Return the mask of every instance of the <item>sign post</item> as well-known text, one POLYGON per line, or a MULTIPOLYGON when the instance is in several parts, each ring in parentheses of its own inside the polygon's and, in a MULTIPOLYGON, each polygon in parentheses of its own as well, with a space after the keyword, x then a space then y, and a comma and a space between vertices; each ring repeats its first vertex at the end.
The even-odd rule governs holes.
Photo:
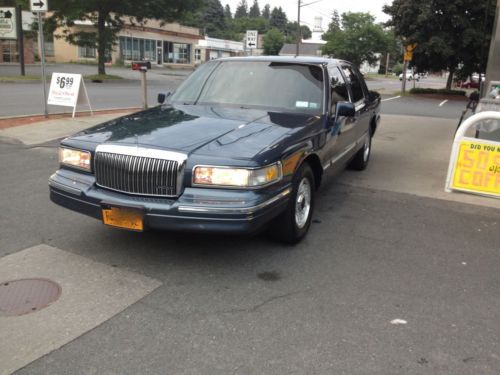
POLYGON ((402 82, 402 93, 405 93, 406 89, 407 71, 408 67, 408 63, 412 60, 413 56, 413 52, 416 48, 418 44, 414 43, 412 44, 406 45, 404 55, 404 60, 402 82))
POLYGON ((18 41, 19 60, 21 72, 21 76, 25 76, 25 70, 24 47, 24 39, 22 23, 22 10, 21 5, 17 5, 16 10, 17 33, 18 41))
POLYGON ((258 32, 257 30, 247 30, 246 33, 246 48, 250 50, 250 54, 252 54, 252 50, 257 48, 258 32))
POLYGON ((39 38, 40 51, 42 74, 42 81, 44 104, 44 113, 45 117, 48 117, 47 99, 46 86, 45 58, 45 53, 44 38, 43 27, 42 12, 46 12, 48 9, 48 0, 42 1, 44 0, 30 0, 31 11, 34 13, 37 13, 38 20, 39 38))

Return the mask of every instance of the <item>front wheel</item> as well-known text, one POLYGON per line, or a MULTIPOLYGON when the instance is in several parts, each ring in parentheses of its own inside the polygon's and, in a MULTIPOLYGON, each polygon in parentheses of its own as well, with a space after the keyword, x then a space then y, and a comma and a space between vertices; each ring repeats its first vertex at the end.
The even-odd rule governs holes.
POLYGON ((370 158, 371 150, 371 144, 372 138, 369 132, 365 138, 363 146, 355 155, 353 159, 349 162, 348 168, 351 169, 360 171, 366 169, 370 158))
POLYGON ((297 170, 293 179, 292 191, 289 202, 284 212, 277 217, 273 222, 269 233, 276 239, 282 242, 290 244, 296 244, 306 235, 310 226, 314 207, 314 202, 315 182, 313 173, 309 164, 305 163, 297 170))

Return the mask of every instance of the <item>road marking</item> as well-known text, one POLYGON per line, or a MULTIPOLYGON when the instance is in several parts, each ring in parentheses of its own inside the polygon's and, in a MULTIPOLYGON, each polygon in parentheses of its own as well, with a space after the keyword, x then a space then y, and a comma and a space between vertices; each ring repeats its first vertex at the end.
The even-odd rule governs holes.
POLYGON ((449 101, 447 100, 442 101, 439 105, 439 107, 441 107, 449 101))
POLYGON ((388 101, 400 98, 401 96, 400 95, 393 97, 380 100, 383 101, 381 102, 388 101))

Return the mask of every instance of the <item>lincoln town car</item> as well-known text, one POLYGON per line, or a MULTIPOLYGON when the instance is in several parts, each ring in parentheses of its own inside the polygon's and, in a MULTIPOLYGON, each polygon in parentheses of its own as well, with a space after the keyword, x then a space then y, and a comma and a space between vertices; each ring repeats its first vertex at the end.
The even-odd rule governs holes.
POLYGON ((369 90, 357 67, 348 62, 334 59, 309 57, 234 57, 210 61, 199 67, 171 94, 159 95, 159 106, 106 122, 62 140, 59 149, 59 169, 49 178, 50 198, 55 204, 98 219, 108 226, 137 231, 150 229, 231 234, 256 233, 265 229, 279 240, 288 243, 298 243, 306 234, 311 224, 317 188, 346 167, 356 170, 366 169, 370 158, 372 139, 380 120, 380 95, 369 90))

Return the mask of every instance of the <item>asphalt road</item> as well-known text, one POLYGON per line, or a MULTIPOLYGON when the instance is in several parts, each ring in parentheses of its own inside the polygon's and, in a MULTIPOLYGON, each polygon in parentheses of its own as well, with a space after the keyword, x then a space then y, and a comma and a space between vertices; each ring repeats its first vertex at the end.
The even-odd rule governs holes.
MULTIPOLYGON (((47 178, 57 167, 56 142, 34 147, 0 143, 0 191, 0 258, 38 244, 46 244, 112 267, 137 273, 160 281, 162 286, 101 325, 20 370, 16 374, 116 373, 121 374, 489 374, 500 374, 500 297, 498 291, 500 258, 498 235, 500 217, 498 209, 441 200, 376 188, 370 173, 347 172, 319 191, 312 228, 308 237, 296 247, 286 247, 272 242, 263 235, 251 238, 186 235, 161 232, 131 233, 104 227, 100 222, 55 206, 48 199, 47 178)), ((389 172, 401 167, 401 158, 408 145, 383 125, 374 142, 374 153, 370 168, 389 172)), ((416 145, 434 136, 427 127, 410 129, 416 145)), ((440 120, 442 135, 452 133, 453 121, 440 120)))

